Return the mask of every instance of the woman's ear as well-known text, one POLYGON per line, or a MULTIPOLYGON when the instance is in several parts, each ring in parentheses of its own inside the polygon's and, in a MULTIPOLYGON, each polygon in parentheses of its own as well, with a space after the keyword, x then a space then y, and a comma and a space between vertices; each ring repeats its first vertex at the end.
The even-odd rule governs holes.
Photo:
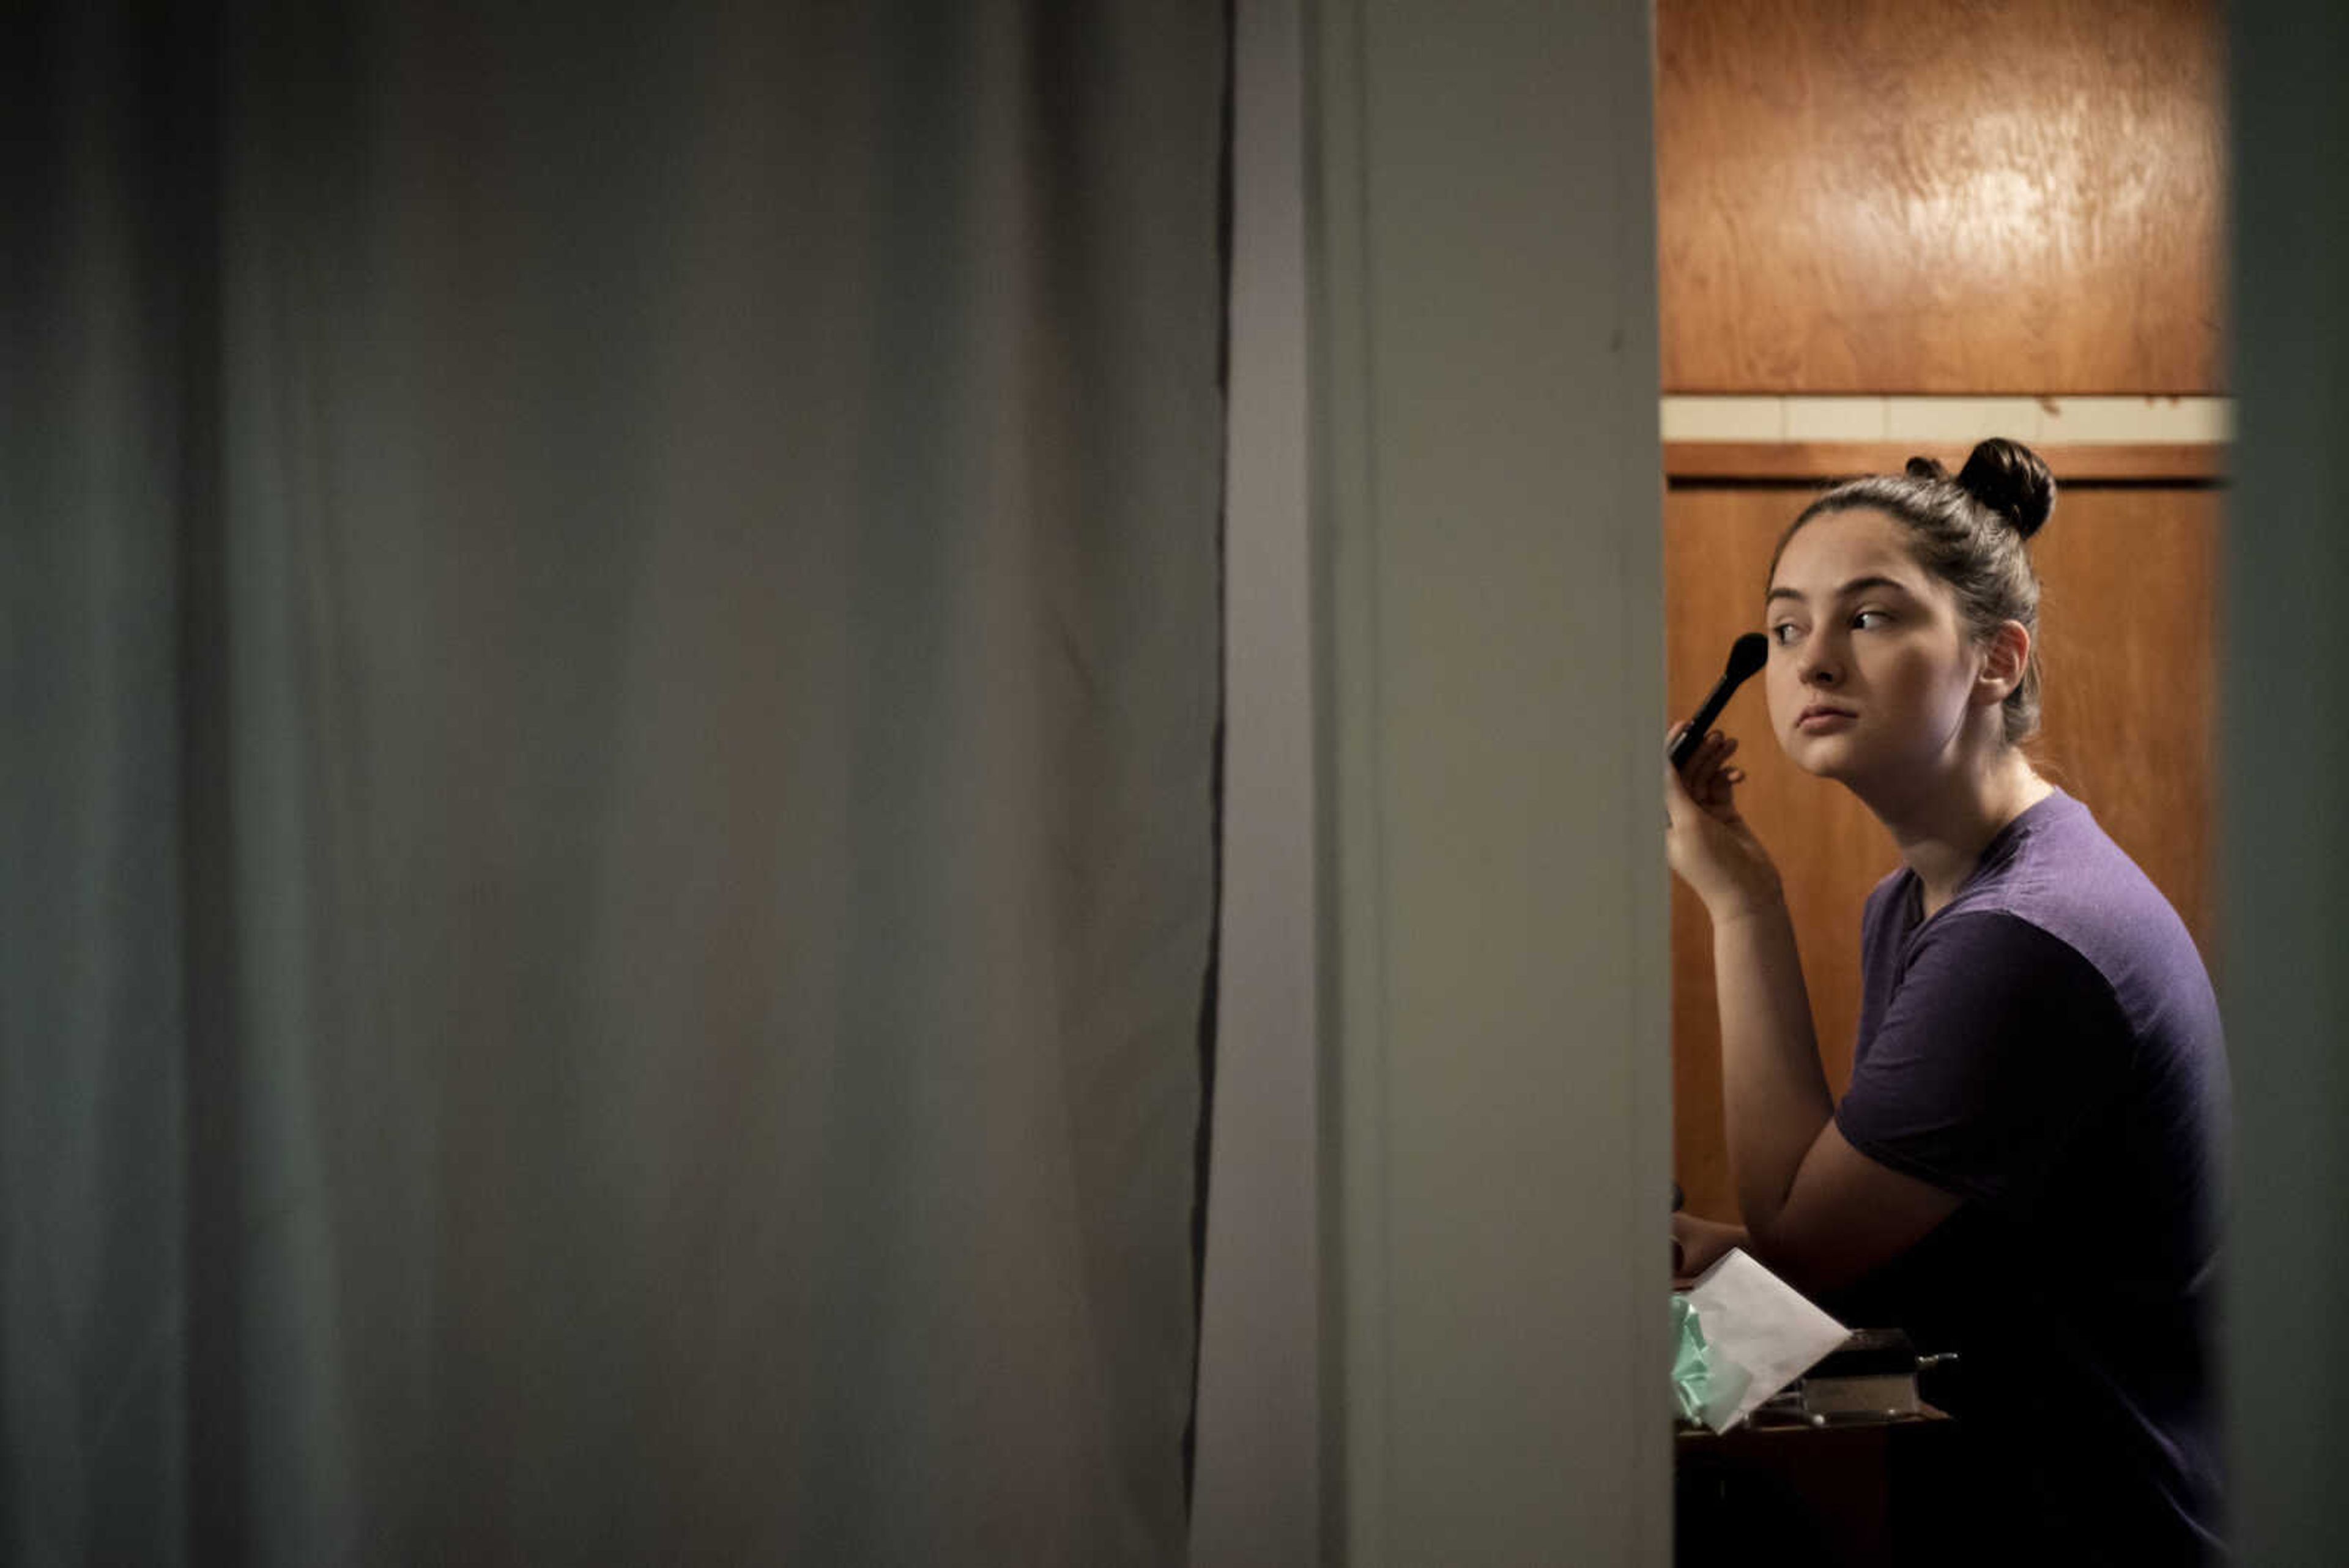
POLYGON ((2021 683, 2027 669, 2032 642, 2031 631, 2019 622, 2011 619, 2002 622, 1991 634, 1984 645, 1985 659, 1976 681, 1976 698, 1986 704, 2002 702, 2021 683))

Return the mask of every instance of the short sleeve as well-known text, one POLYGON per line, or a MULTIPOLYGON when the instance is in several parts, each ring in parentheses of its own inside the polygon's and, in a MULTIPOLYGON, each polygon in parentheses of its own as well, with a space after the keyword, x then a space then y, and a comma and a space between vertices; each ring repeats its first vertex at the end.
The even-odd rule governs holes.
POLYGON ((2098 1120, 2127 1079, 2129 1033, 2111 989, 2093 965, 2070 945, 2013 914, 1952 913, 1922 931, 1837 1110, 1837 1124, 1849 1145, 1880 1163, 1965 1198, 2003 1208, 2034 1202, 2082 1130, 2098 1120))

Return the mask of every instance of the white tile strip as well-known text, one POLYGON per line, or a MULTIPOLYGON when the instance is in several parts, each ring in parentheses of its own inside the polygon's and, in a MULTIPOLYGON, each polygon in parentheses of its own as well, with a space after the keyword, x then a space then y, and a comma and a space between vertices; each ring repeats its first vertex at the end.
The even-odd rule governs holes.
POLYGON ((2029 441, 2114 444, 2223 443, 2233 439, 2233 400, 2220 397, 2113 397, 2029 398, 1675 396, 1661 399, 1661 437, 1667 441, 1897 441, 1969 442, 1994 434, 2029 441))
POLYGON ((2043 439, 2044 406, 2031 398, 1942 398, 1913 397, 1885 399, 1888 437, 1893 441, 1971 443, 1993 436, 2004 436, 2028 442, 2043 439))
POLYGON ((1764 441, 1785 440, 1785 399, 1775 397, 1666 397, 1661 400, 1661 439, 1668 441, 1764 441))
POLYGON ((2078 398, 2058 400, 2044 417, 2040 433, 2042 440, 2122 443, 2137 442, 2227 442, 2234 437, 2234 405, 2230 398, 2130 399, 2127 398, 2078 398))
POLYGON ((1885 399, 1807 396, 1785 398, 1785 440, 1808 441, 1874 441, 1889 438, 1885 399))

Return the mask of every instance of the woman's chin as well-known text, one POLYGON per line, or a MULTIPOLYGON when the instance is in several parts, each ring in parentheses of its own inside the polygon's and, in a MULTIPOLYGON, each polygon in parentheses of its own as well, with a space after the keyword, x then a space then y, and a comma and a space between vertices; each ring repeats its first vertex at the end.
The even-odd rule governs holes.
POLYGON ((1836 778, 1840 776, 1841 747, 1819 744, 1818 740, 1798 733, 1782 737, 1782 752, 1797 769, 1816 777, 1836 778))
POLYGON ((1797 733, 1782 750, 1797 769, 1812 776, 1850 785, 1865 770, 1841 736, 1806 737, 1797 733))

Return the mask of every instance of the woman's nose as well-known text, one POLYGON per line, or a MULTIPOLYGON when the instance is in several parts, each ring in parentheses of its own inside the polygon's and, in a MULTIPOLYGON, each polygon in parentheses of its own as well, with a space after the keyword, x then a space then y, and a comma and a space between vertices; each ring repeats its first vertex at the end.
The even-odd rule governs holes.
POLYGON ((1839 679, 1840 668, 1836 650, 1829 646, 1829 639, 1824 637, 1813 637, 1805 642, 1797 670, 1800 680, 1806 684, 1833 686, 1839 679))

